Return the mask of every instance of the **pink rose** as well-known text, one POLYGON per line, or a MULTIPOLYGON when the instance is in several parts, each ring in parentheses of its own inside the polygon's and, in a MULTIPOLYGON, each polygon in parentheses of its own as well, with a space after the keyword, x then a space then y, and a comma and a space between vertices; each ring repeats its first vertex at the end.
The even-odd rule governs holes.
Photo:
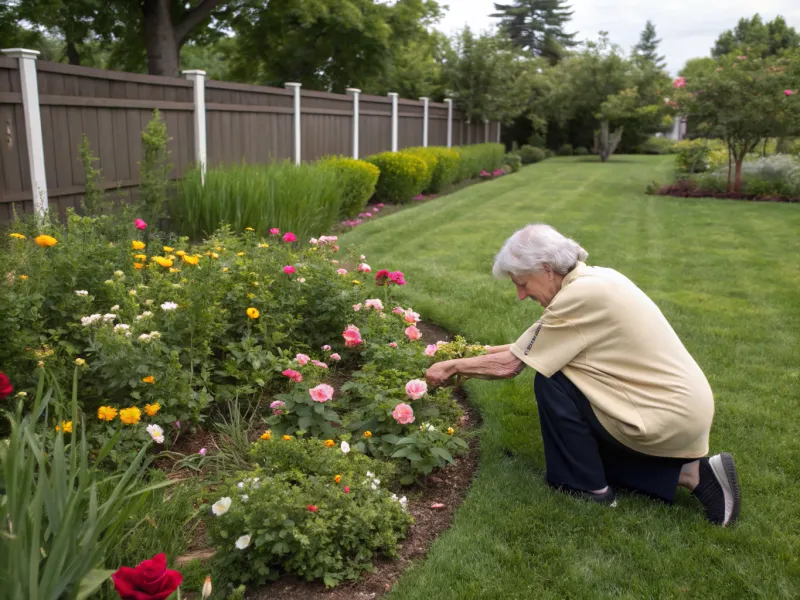
POLYGON ((392 348, 397 348, 397 343, 395 342, 390 342, 389 345, 392 348))
POLYGON ((339 361, 341 360, 341 356, 337 353, 333 353, 330 355, 330 359, 338 362, 339 361))
POLYGON ((405 334, 411 341, 415 341, 421 339, 422 335, 418 328, 417 329, 413 324, 405 329, 405 334))
POLYGON ((297 238, 295 234, 291 232, 287 232, 282 238, 284 242, 289 243, 296 242, 297 238))
POLYGON ((365 308, 368 309, 372 308, 378 311, 382 311, 384 307, 380 299, 368 299, 365 303, 365 308))
POLYGON ((345 347, 352 348, 364 343, 360 335, 359 329, 353 325, 349 325, 345 330, 342 335, 345 340, 345 347))
POLYGON ((408 424, 413 423, 415 419, 413 410, 411 406, 404 403, 399 403, 392 412, 392 417, 400 424, 408 424))
POLYGON ((148 227, 147 226, 146 222, 141 219, 136 219, 135 221, 135 225, 136 229, 140 230, 144 230, 148 227))
POLYGON ((311 360, 312 364, 317 367, 321 368, 328 369, 328 365, 326 363, 316 360, 311 360))
POLYGON ((356 269, 360 272, 369 273, 371 272, 371 268, 368 264, 364 263, 361 263, 356 269))
POLYGON ((365 255, 361 254, 363 255, 360 255, 360 259, 361 261, 365 261, 366 259, 365 255))
POLYGON ((339 250, 339 246, 334 244, 333 247, 334 252, 338 252, 339 250))
POLYGON ((283 272, 288 275, 292 274, 296 272, 296 268, 294 266, 288 265, 283 267, 283 272))
POLYGON ((292 380, 293 382, 298 383, 302 381, 302 375, 298 371, 291 369, 287 369, 282 372, 282 374, 292 380))
POLYGON ((685 78, 683 77, 677 77, 673 82, 673 87, 676 88, 684 88, 686 84, 685 78))
POLYGON ((327 345, 324 345, 320 348, 324 351, 329 351, 331 350, 331 346, 326 344, 327 345))
POLYGON ((420 315, 410 308, 405 310, 403 314, 405 322, 412 324, 416 324, 420 319, 420 315))
POLYGON ((269 231, 270 235, 271 235, 275 236, 280 234, 280 230, 277 228, 271 228, 269 231))
POLYGON ((356 312, 360 311, 362 307, 362 304, 360 303, 353 305, 353 310, 356 312))
POLYGON ((372 210, 373 213, 376 213, 380 211, 380 208, 376 207, 375 206, 372 210))
POLYGON ((785 96, 791 96, 794 94, 793 90, 788 89, 784 91, 785 96))
POLYGON ((273 415, 281 415, 283 412, 282 408, 285 408, 285 403, 279 400, 275 400, 270 405, 271 410, 272 408, 273 415))
POLYGON ((326 384, 322 384, 310 389, 309 393, 313 401, 323 403, 331 400, 333 396, 334 390, 330 385, 326 384))
POLYGON ((331 262, 332 264, 337 265, 339 264, 339 261, 334 259, 332 259, 331 262))
POLYGON ((406 312, 405 311, 402 307, 398 306, 397 306, 392 309, 392 313, 395 314, 402 315, 406 312))
POLYGON ((296 354, 296 359, 301 366, 305 365, 310 361, 310 357, 304 354, 296 354))
POLYGON ((434 356, 438 349, 438 346, 435 344, 430 344, 432 345, 427 345, 424 354, 431 357, 434 356))
POLYGON ((319 240, 316 238, 311 238, 309 241, 310 244, 315 246, 319 244, 319 240))
POLYGON ((426 382, 421 380, 416 379, 408 382, 405 387, 406 395, 412 400, 417 400, 421 398, 427 391, 427 386, 426 382))
POLYGON ((337 270, 337 274, 341 275, 345 275, 349 272, 346 269, 342 268, 341 268, 337 270))

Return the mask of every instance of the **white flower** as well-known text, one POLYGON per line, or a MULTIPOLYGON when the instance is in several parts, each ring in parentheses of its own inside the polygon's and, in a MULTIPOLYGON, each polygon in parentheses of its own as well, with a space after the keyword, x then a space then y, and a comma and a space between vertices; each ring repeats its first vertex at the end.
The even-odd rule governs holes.
POLYGON ((420 431, 426 431, 426 430, 430 432, 436 430, 434 426, 429 423, 425 422, 420 425, 420 431))
POLYGON ((242 496, 241 494, 241 500, 244 504, 245 503, 248 501, 249 497, 247 494, 243 494, 242 496))
POLYGON ((136 320, 140 320, 142 319, 151 317, 153 313, 149 311, 144 311, 142 314, 137 316, 136 319, 136 320))
POLYGON ((350 446, 347 441, 342 441, 341 446, 341 451, 345 454, 349 453, 350 451, 350 446))
POLYGON ((89 326, 99 321, 103 318, 101 314, 94 314, 89 316, 81 318, 81 322, 83 326, 89 326))
POLYGON ((76 290, 75 293, 76 295, 81 296, 88 296, 88 291, 84 290, 76 290))
POLYGON ((404 496, 399 499, 399 503, 400 503, 404 510, 407 510, 407 498, 404 496))
POLYGON ((151 299, 149 299, 145 301, 145 303, 147 306, 151 306, 153 304, 153 300, 151 299))
POLYGON ((169 311, 174 310, 178 308, 177 304, 173 302, 166 302, 161 305, 161 309, 165 311, 169 311))
POLYGON ((159 425, 155 424, 149 424, 146 429, 148 433, 155 442, 160 444, 164 442, 163 429, 159 425))
POLYGON ((136 296, 137 293, 135 289, 132 289, 128 291, 128 294, 131 296, 136 296))
POLYGON ((236 548, 242 550, 248 547, 252 538, 248 535, 243 535, 236 540, 235 544, 236 548))
POLYGON ((117 318, 116 314, 109 313, 104 315, 103 315, 102 319, 104 323, 108 323, 113 321, 113 320, 117 318))
POLYGON ((120 306, 118 305, 113 305, 110 310, 113 312, 117 312, 120 310, 120 306))
POLYGON ((243 482, 239 482, 237 485, 238 488, 240 489, 244 489, 245 485, 245 483, 243 482))
POLYGON ((129 328, 130 330, 130 325, 126 324, 118 324, 114 326, 114 331, 120 333, 118 332, 123 332, 127 334, 128 335, 130 335, 129 328))
POLYGON ((140 335, 138 339, 142 342, 147 342, 151 340, 151 335, 149 334, 144 334, 144 333, 140 335))
POLYGON ((310 244, 313 245, 317 245, 319 242, 319 240, 315 238, 311 238, 309 241, 310 244))
POLYGON ((120 270, 118 270, 114 272, 114 275, 119 278, 125 277, 124 276, 124 272, 120 270))
POLYGON ((110 280, 105 280, 104 283, 106 285, 113 285, 114 283, 114 281, 109 279, 110 280))
POLYGON ((212 511, 215 516, 220 516, 226 513, 229 509, 232 501, 230 497, 223 497, 212 505, 212 511))
POLYGON ((296 280, 299 283, 304 283, 306 281, 304 277, 301 277, 296 280))
POLYGON ((374 478, 374 474, 372 472, 368 471, 367 470, 366 475, 367 477, 371 479, 374 478))
POLYGON ((159 339, 161 336, 160 332, 156 331, 152 331, 150 334, 151 338, 155 339, 159 339))

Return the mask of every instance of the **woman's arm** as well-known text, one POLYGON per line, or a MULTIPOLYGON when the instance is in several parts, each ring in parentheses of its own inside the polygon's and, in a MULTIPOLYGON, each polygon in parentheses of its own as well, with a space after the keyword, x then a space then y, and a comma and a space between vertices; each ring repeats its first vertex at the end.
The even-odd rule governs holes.
POLYGON ((494 354, 502 352, 510 351, 511 344, 507 344, 500 346, 491 346, 487 347, 487 354, 494 354))
POLYGON ((503 379, 512 378, 519 374, 525 367, 524 363, 507 350, 503 350, 482 356, 444 361, 432 365, 426 372, 426 381, 432 385, 443 385, 455 375, 485 379, 503 379))

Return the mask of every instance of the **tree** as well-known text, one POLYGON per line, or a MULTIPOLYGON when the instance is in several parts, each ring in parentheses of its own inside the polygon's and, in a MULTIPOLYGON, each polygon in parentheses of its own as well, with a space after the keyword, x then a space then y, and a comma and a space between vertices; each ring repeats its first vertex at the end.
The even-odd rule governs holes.
POLYGON ((551 63, 556 63, 564 57, 567 51, 577 45, 574 39, 577 33, 566 34, 564 27, 571 19, 573 12, 565 0, 515 0, 513 4, 503 4, 495 3, 495 12, 492 17, 500 19, 500 29, 515 45, 534 56, 541 56, 548 59, 551 63))
POLYGON ((708 136, 719 137, 725 141, 729 154, 728 188, 740 192, 742 164, 747 154, 755 149, 764 138, 793 136, 800 134, 800 54, 795 53, 786 57, 759 58, 726 56, 721 59, 717 68, 711 72, 702 72, 695 78, 679 78, 674 83, 676 90, 675 101, 680 111, 700 121, 700 130, 708 136))
POLYGON ((734 29, 723 32, 716 41, 715 45, 712 50, 712 56, 718 58, 728 54, 746 55, 756 57, 776 56, 785 51, 800 48, 800 34, 793 28, 788 26, 784 18, 780 15, 770 22, 764 23, 760 15, 756 14, 751 19, 741 18, 734 29))
POLYGON ((658 49, 661 42, 657 37, 655 25, 649 20, 648 20, 643 31, 640 35, 640 40, 633 50, 633 55, 642 60, 649 61, 659 69, 664 69, 666 65, 665 57, 658 54, 658 49))

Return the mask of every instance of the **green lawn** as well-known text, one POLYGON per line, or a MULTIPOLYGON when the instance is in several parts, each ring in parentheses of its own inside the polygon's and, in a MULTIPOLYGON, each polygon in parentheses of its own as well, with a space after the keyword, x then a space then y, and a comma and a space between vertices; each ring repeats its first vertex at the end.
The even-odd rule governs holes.
POLYGON ((356 244, 373 268, 402 269, 408 279, 402 298, 427 319, 486 344, 510 343, 536 319, 542 309, 530 301, 518 303, 512 284, 491 279, 493 256, 510 233, 530 222, 546 222, 579 241, 590 253, 589 263, 615 268, 630 277, 659 305, 708 376, 716 396, 716 415, 711 437, 712 453, 729 450, 737 459, 743 488, 743 508, 739 524, 730 530, 707 525, 695 500, 682 489, 672 508, 625 494, 616 509, 600 507, 550 491, 543 481, 544 460, 530 370, 513 381, 467 383, 472 399, 486 420, 481 438, 482 457, 477 478, 451 529, 435 543, 426 561, 408 571, 388 597, 392 599, 535 598, 798 598, 800 590, 800 206, 646 196, 642 191, 649 180, 667 178, 670 158, 622 156, 605 165, 588 159, 553 159, 511 175, 363 225, 343 238, 345 245, 356 244))

